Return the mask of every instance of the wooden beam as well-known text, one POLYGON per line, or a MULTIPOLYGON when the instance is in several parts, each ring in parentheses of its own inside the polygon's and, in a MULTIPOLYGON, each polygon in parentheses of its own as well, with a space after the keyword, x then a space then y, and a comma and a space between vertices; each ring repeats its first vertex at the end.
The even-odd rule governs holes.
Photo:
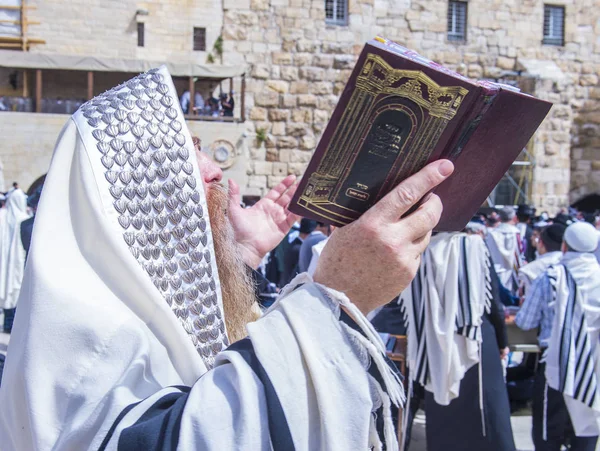
POLYGON ((190 76, 189 79, 189 88, 190 98, 188 110, 188 114, 193 115, 195 114, 194 109, 195 92, 195 88, 194 77, 190 76))
POLYGON ((26 11, 25 6, 26 0, 22 0, 21 3, 21 12, 20 16, 21 22, 21 36, 23 40, 23 51, 27 51, 28 49, 27 36, 27 28, 26 11))
POLYGON ((93 94, 94 90, 94 72, 90 71, 88 71, 87 76, 87 99, 90 100, 95 96, 93 94))
POLYGON ((23 70, 23 97, 25 98, 29 97, 29 80, 28 73, 30 73, 26 70, 23 70))
POLYGON ((38 69, 36 71, 36 111, 37 113, 41 113, 42 107, 42 70, 38 69))
POLYGON ((245 74, 242 75, 241 90, 241 94, 240 92, 241 98, 241 121, 245 123, 245 101, 246 81, 245 74))

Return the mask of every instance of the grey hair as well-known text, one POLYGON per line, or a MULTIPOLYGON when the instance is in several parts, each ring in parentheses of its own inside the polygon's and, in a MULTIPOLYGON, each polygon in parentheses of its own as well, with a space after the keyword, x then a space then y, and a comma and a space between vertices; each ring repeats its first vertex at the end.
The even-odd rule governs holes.
POLYGON ((508 222, 514 219, 516 215, 516 212, 514 208, 510 206, 505 206, 507 207, 503 207, 499 212, 499 215, 501 222, 508 222))
POLYGON ((480 223, 471 221, 465 227, 464 232, 466 233, 473 234, 482 232, 485 234, 487 233, 487 229, 486 229, 485 225, 481 224, 480 223))

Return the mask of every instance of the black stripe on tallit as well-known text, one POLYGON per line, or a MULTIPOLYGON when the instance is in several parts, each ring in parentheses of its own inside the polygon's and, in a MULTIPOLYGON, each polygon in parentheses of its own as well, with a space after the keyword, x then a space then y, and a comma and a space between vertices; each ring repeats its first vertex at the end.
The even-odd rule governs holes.
POLYGON ((231 345, 227 350, 236 352, 243 358, 259 379, 263 385, 267 407, 267 412, 271 442, 274 451, 293 451, 295 448, 289 426, 282 405, 271 381, 266 371, 256 355, 252 342, 249 338, 245 338, 231 345))
POLYGON ((123 429, 119 436, 118 445, 118 451, 145 450, 176 451, 179 443, 179 439, 182 415, 187 402, 190 388, 186 387, 176 387, 183 390, 177 393, 170 393, 157 400, 133 425, 123 429))
POLYGON ((466 291, 466 306, 468 314, 468 318, 466 324, 471 325, 473 324, 473 313, 471 309, 471 303, 470 282, 467 264, 467 255, 466 244, 467 238, 463 236, 462 241, 462 255, 463 263, 464 279, 465 279, 464 283, 466 291))
POLYGON ((568 286, 568 299, 565 311, 564 323, 562 328, 559 351, 559 356, 560 360, 559 371, 560 375, 559 380, 559 391, 564 392, 565 388, 567 373, 570 351, 570 345, 572 337, 572 330, 571 328, 575 306, 575 302, 576 286, 572 278, 563 264, 568 286))
MULTIPOLYGON (((126 451, 139 449, 148 450, 175 451, 178 445, 181 417, 186 404, 190 388, 185 386, 173 386, 180 392, 166 394, 149 407, 139 419, 132 425, 124 429, 119 435, 117 449, 126 451)), ((118 416, 108 432, 99 448, 100 451, 105 450, 113 437, 117 427, 124 418, 133 409, 145 401, 140 401, 127 406, 118 416)))
POLYGON ((100 446, 98 451, 104 451, 112 438, 116 429, 125 416, 135 407, 144 401, 140 401, 126 407, 118 416, 112 425, 100 446))

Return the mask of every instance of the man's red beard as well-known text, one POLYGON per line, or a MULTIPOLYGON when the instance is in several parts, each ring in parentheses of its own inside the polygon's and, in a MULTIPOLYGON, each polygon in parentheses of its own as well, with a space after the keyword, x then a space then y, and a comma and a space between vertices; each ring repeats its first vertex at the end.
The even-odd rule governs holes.
POLYGON ((233 343, 247 336, 245 324, 257 320, 260 316, 260 309, 256 301, 254 288, 248 269, 242 259, 234 235, 232 226, 227 216, 228 195, 225 189, 221 184, 213 182, 206 187, 207 202, 215 250, 216 261, 220 280, 223 302, 225 321, 229 339, 233 343))

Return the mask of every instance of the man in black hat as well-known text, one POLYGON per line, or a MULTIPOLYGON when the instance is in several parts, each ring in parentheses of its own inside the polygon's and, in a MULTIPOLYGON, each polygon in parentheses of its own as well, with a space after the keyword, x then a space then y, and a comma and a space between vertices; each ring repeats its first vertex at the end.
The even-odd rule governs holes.
POLYGON ((299 272, 299 267, 298 267, 300 251, 302 245, 305 239, 314 231, 317 226, 317 222, 306 218, 302 218, 300 223, 299 236, 294 239, 286 251, 284 258, 284 272, 282 280, 283 280, 282 286, 287 285, 299 272))
POLYGON ((519 269, 519 284, 522 297, 525 295, 528 289, 536 278, 540 275, 550 266, 558 263, 562 257, 561 247, 566 226, 562 224, 553 224, 543 228, 537 242, 537 251, 539 256, 536 260, 525 265, 519 269))

